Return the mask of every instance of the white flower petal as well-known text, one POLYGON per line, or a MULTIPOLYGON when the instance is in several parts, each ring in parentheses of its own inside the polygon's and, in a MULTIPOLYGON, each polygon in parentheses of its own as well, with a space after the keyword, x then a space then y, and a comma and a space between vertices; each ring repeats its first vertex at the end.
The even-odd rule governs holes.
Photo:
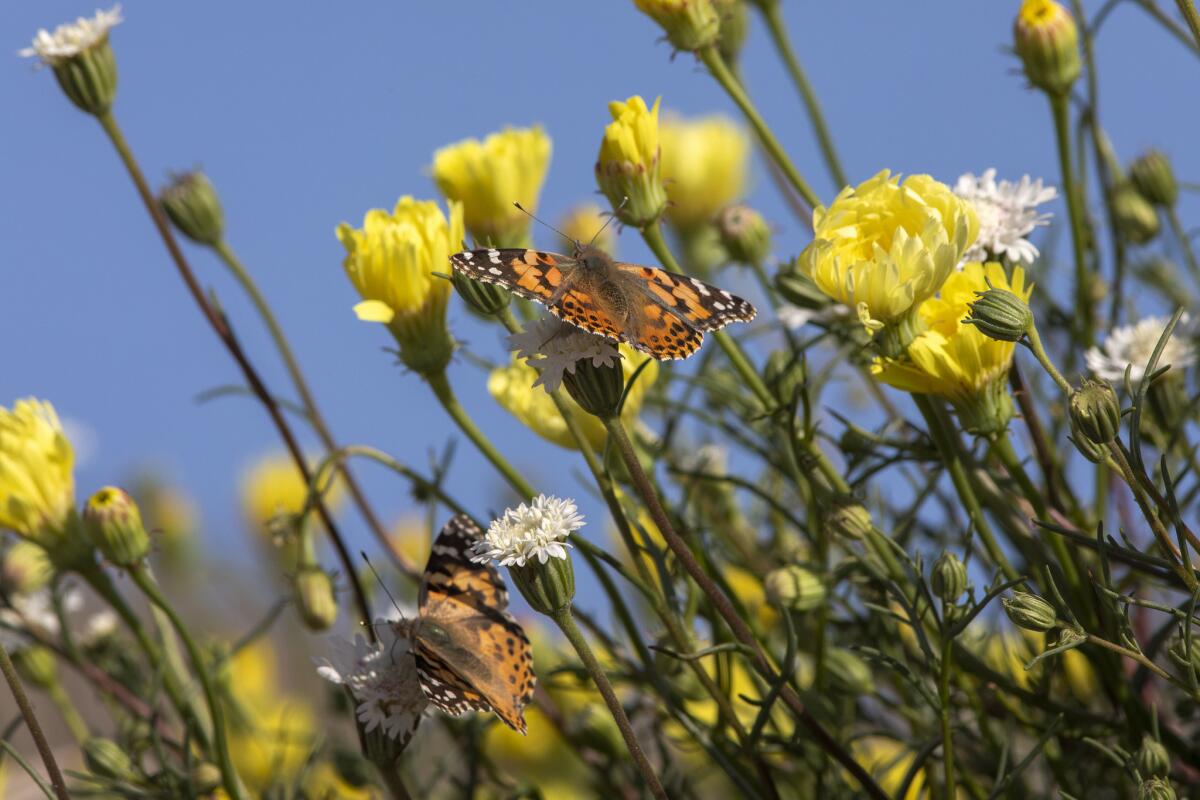
POLYGON ((987 169, 980 177, 968 173, 960 176, 954 190, 956 195, 971 202, 975 209, 979 220, 979 234, 973 246, 963 254, 961 263, 987 260, 988 257, 1004 257, 1016 263, 1031 263, 1037 258, 1038 249, 1025 238, 1037 227, 1047 224, 1052 214, 1036 212, 1036 207, 1058 197, 1057 190, 1025 175, 1016 183, 1005 180, 996 183, 996 169, 987 169))

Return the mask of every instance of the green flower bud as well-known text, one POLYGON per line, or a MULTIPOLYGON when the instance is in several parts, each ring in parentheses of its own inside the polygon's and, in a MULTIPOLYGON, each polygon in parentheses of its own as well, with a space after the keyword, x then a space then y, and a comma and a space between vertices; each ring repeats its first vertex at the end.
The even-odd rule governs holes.
POLYGON ((1107 382, 1085 379, 1080 388, 1074 391, 1070 398, 1070 411, 1071 419, 1078 431, 1093 443, 1103 445, 1116 439, 1120 431, 1121 417, 1120 405, 1114 390, 1107 382))
POLYGON ((623 359, 618 359, 611 365, 596 366, 591 359, 584 358, 576 363, 573 371, 566 371, 563 375, 563 383, 569 394, 583 410, 602 419, 611 417, 616 415, 624 389, 623 359))
POLYGON ((953 605, 966 590, 967 586, 967 573, 965 565, 952 552, 944 551, 935 562, 932 569, 930 582, 934 592, 946 605, 953 605))
POLYGON ((1167 780, 1155 777, 1145 781, 1139 786, 1138 795, 1138 800, 1176 800, 1177 794, 1171 783, 1167 780))
POLYGON ((984 292, 977 292, 978 299, 969 305, 970 314, 965 321, 976 326, 981 332, 990 338, 1002 341, 1017 342, 1026 335, 1034 323, 1033 315, 1027 303, 1017 295, 1010 291, 998 289, 990 289, 984 292))
POLYGON ((222 783, 222 777, 219 767, 209 762, 198 762, 189 772, 191 789, 202 795, 210 793, 217 789, 222 783))
POLYGON ((491 317, 501 312, 510 304, 511 294, 498 286, 469 278, 458 270, 454 270, 451 277, 452 283, 457 293, 465 302, 470 310, 485 318, 491 317))
POLYGON ((1158 235, 1161 226, 1158 214, 1151 202, 1145 197, 1130 183, 1123 183, 1113 190, 1111 205, 1115 228, 1122 239, 1136 245, 1144 245, 1151 241, 1158 235))
POLYGON ((550 557, 543 563, 535 559, 528 560, 523 566, 515 564, 509 565, 509 572, 521 594, 535 611, 551 616, 556 613, 570 607, 575 595, 575 579, 571 560, 569 556, 564 558, 550 557))
POLYGON ((835 647, 830 649, 826 655, 827 674, 835 687, 847 694, 858 696, 868 695, 874 692, 875 686, 871 669, 867 662, 850 650, 835 647))
POLYGON ((1108 450, 1105 445, 1096 443, 1083 434, 1074 419, 1070 420, 1071 433, 1068 437, 1082 455, 1090 462, 1096 464, 1104 462, 1108 456, 1108 450))
POLYGON ((716 224, 722 245, 732 260, 736 262, 751 265, 762 264, 769 256, 771 245, 771 232, 769 226, 761 214, 746 205, 736 204, 725 207, 718 215, 716 224))
POLYGON ((1139 772, 1143 777, 1165 777, 1169 775, 1170 769, 1170 758, 1167 750, 1161 743, 1148 734, 1144 736, 1136 756, 1136 761, 1139 772))
POLYGON ((713 0, 713 4, 718 14, 720 22, 720 36, 718 46, 721 55, 730 66, 736 65, 747 35, 749 22, 746 6, 744 0, 713 0))
POLYGON ((338 610, 332 579, 324 570, 315 566, 301 567, 293 582, 293 590, 294 602, 304 625, 310 630, 316 632, 328 630, 336 622, 338 610))
POLYGON ((26 539, 19 539, 11 544, 4 554, 0 567, 0 588, 7 594, 25 594, 33 592, 47 585, 54 574, 54 567, 45 549, 40 545, 26 539))
POLYGON ((806 378, 804 363, 797 354, 789 350, 776 350, 770 354, 764 368, 764 377, 766 384, 780 404, 788 406, 796 399, 798 390, 803 386, 806 378))
POLYGON ((872 520, 869 511, 851 498, 840 498, 826 515, 825 522, 826 527, 837 536, 852 540, 861 540, 869 534, 872 528, 872 520))
POLYGON ((1002 603, 1005 611, 1012 622, 1019 627, 1033 631, 1042 632, 1050 630, 1057 624, 1057 617, 1053 606, 1038 596, 1020 591, 1014 591, 1012 597, 1003 599, 1002 603))
POLYGON ((768 572, 763 580, 764 590, 769 601, 774 605, 798 611, 807 611, 817 608, 823 603, 826 596, 825 585, 818 575, 809 570, 797 565, 790 565, 768 572))
POLYGON ((10 656, 21 678, 27 683, 37 688, 45 690, 55 686, 58 682, 56 658, 53 651, 41 645, 34 644, 10 651, 10 656))
POLYGON ((84 507, 83 516, 84 527, 90 539, 105 558, 116 566, 130 568, 140 564, 149 553, 150 545, 149 537, 143 525, 138 507, 131 497, 119 487, 105 487, 93 494, 84 507))
POLYGON ((1054 0, 1024 0, 1014 26, 1014 48, 1023 65, 1026 77, 1032 85, 1052 95, 1065 96, 1081 72, 1081 62, 1078 45, 1078 30, 1070 12, 1054 0))
POLYGON ((137 782, 138 778, 131 758, 119 744, 107 738, 95 736, 86 740, 82 746, 84 761, 89 771, 100 777, 128 784, 137 782))
POLYGON ((1169 161, 1164 154, 1156 150, 1151 150, 1134 160, 1130 167, 1130 176, 1133 184, 1142 196, 1156 206, 1171 207, 1176 203, 1178 196, 1178 186, 1169 161))
POLYGON ((719 40, 721 21, 711 0, 634 0, 636 6, 662 27, 672 45, 678 50, 695 52, 719 40))
POLYGON ((223 211, 215 189, 205 174, 197 170, 172 176, 171 182, 159 192, 159 202, 166 215, 176 228, 188 238, 201 245, 214 246, 221 242, 223 235, 223 211))
POLYGON ((776 274, 775 285, 780 294, 790 303, 800 308, 808 310, 822 310, 832 303, 828 296, 820 290, 812 279, 802 273, 792 264, 784 267, 776 274))

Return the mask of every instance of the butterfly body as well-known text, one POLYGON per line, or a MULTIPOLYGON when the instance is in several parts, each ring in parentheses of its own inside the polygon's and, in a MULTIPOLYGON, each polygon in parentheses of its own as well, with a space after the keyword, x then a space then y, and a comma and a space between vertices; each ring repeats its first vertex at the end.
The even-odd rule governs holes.
POLYGON ((520 296, 542 303, 557 317, 584 330, 617 341, 622 341, 660 360, 682 359, 691 355, 702 345, 704 333, 737 321, 750 321, 757 314, 750 303, 728 292, 698 280, 658 268, 619 262, 597 247, 578 244, 571 256, 530 249, 485 249, 460 252, 450 257, 453 267, 473 279, 502 286, 520 296))
POLYGON ((469 518, 461 514, 448 521, 435 541, 423 576, 418 602, 418 618, 400 623, 404 635, 412 642, 419 680, 428 701, 447 713, 458 716, 469 709, 495 712, 507 725, 522 733, 527 729, 522 710, 531 699, 536 682, 528 638, 517 621, 507 611, 507 590, 494 566, 474 563, 470 560, 471 545, 483 534, 469 518))

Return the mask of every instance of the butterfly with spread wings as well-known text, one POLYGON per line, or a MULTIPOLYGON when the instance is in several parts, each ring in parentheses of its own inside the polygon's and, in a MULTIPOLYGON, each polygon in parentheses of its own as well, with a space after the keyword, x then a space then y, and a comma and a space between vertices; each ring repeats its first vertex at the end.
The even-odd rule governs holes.
POLYGON ((494 711, 508 726, 524 734, 527 728, 522 709, 530 702, 536 684, 530 643, 521 626, 506 609, 508 601, 506 588, 495 566, 471 562, 471 548, 484 534, 468 516, 458 515, 447 522, 434 542, 420 587, 417 619, 400 624, 404 635, 411 640, 420 685, 430 703, 455 717, 470 709, 485 712, 494 711))
POLYGON ((700 348, 705 332, 717 330, 733 322, 748 322, 756 316, 756 309, 746 300, 699 280, 657 268, 618 262, 598 247, 578 244, 571 256, 529 249, 483 249, 462 251, 449 257, 453 267, 468 277, 502 287, 522 297, 543 303, 553 315, 582 329, 613 340, 625 342, 659 360, 684 359, 700 348))

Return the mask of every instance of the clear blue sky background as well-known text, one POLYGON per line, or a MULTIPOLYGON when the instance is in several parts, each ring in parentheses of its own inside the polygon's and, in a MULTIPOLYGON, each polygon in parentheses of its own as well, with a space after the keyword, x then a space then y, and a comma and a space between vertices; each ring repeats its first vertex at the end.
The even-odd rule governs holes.
MULTIPOLYGON (((229 237, 272 300, 341 442, 371 443, 420 468, 455 432, 420 381, 394 367, 383 328, 356 321, 333 227, 404 195, 435 196, 426 166, 437 146, 512 124, 542 123, 554 139, 554 157, 540 208, 550 220, 594 192, 592 168, 609 101, 639 93, 683 114, 736 111, 688 55, 672 60, 655 26, 626 2, 363 2, 328 5, 222 2, 191 4, 130 1, 112 39, 121 73, 116 112, 147 174, 160 185, 167 172, 201 164, 217 185, 226 210, 229 237)), ((210 548, 236 562, 244 545, 235 492, 245 465, 279 443, 261 408, 246 398, 197 405, 197 393, 239 380, 234 366, 193 307, 109 145, 94 122, 69 105, 49 74, 14 56, 36 30, 94 10, 89 1, 11 1, 0 5, 0 94, 7 110, 0 159, 0 265, 2 271, 0 404, 31 393, 51 400, 91 440, 77 479, 81 496, 148 463, 158 464, 201 503, 210 548)), ((784 3, 797 48, 821 97, 851 179, 862 180, 881 168, 930 173, 945 181, 995 165, 1003 177, 1042 176, 1057 184, 1056 161, 1046 99, 1026 89, 1007 47, 1017 2, 784 3)), ((1172 154, 1181 177, 1198 177, 1196 59, 1134 6, 1117 8, 1099 38, 1103 120, 1124 159, 1153 144, 1172 154)), ((743 54, 744 78, 780 139, 823 197, 833 197, 800 103, 757 22, 743 54)), ((479 369, 460 362, 451 375, 467 407, 500 446, 546 491, 579 497, 573 457, 529 434, 492 402, 479 369)), ((217 292, 270 385, 285 393, 286 377, 250 308, 213 257, 189 247, 196 272, 217 292)), ((503 502, 498 481, 468 444, 460 443, 452 490, 480 513, 503 502)), ((792 256, 808 242, 757 163, 749 199, 778 227, 777 254, 792 256)), ((409 509, 408 486, 366 463, 357 469, 382 516, 392 519, 409 509)), ((473 348, 500 358, 496 332, 473 323, 456 303, 451 322, 473 348)), ((356 515, 348 508, 340 515, 356 546, 371 546, 356 515)), ((624 258, 645 259, 647 250, 627 231, 619 244, 624 258)), ((588 500, 584 510, 599 524, 600 508, 588 500)))

